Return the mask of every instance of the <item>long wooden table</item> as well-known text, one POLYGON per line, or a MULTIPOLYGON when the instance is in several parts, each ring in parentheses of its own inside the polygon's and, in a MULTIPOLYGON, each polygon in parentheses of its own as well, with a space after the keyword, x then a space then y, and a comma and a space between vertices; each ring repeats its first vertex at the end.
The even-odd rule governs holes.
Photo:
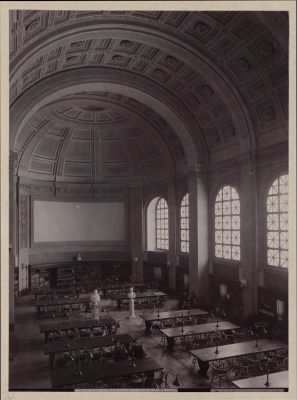
POLYGON ((182 320, 194 317, 200 317, 204 316, 206 317, 209 313, 206 311, 199 309, 189 309, 185 310, 174 310, 163 312, 157 311, 153 313, 146 313, 139 316, 145 321, 146 328, 146 332, 150 334, 151 330, 152 322, 158 321, 162 321, 176 319, 182 319, 182 320))
POLYGON ((284 343, 278 341, 274 341, 267 339, 259 339, 256 347, 256 342, 255 340, 224 345, 218 347, 218 353, 216 353, 216 347, 211 347, 200 349, 195 350, 191 350, 190 353, 193 357, 197 358, 200 369, 200 374, 207 376, 207 372, 209 367, 209 362, 231 358, 239 357, 244 355, 248 355, 278 350, 287 347, 284 343))
POLYGON ((112 326, 116 326, 116 321, 112 318, 106 317, 108 318, 92 319, 69 320, 65 321, 54 321, 43 323, 39 325, 40 329, 40 333, 44 334, 45 343, 47 343, 49 334, 54 332, 61 331, 63 332, 74 329, 86 329, 90 328, 91 330, 95 327, 104 326, 110 331, 112 326))
MULTIPOLYGON (((149 291, 139 292, 141 293, 136 293, 135 303, 141 302, 142 300, 147 299, 155 299, 157 303, 160 299, 169 296, 165 293, 160 291, 148 290, 149 291)), ((128 297, 128 293, 123 293, 125 294, 120 294, 112 296, 111 299, 117 301, 117 304, 119 310, 121 307, 121 303, 129 301, 128 297)))
POLYGON ((51 311, 52 312, 61 311, 59 310, 68 308, 67 309, 71 310, 74 305, 79 306, 87 304, 90 302, 89 295, 88 297, 84 296, 86 297, 79 297, 61 298, 45 301, 40 301, 35 303, 36 310, 38 315, 51 311))
POLYGON ((135 292, 136 292, 145 288, 145 284, 141 283, 136 283, 132 284, 128 282, 118 282, 120 283, 112 284, 104 284, 99 287, 102 292, 103 297, 112 297, 119 294, 126 294, 126 299, 128 292, 129 288, 133 287, 135 292))
MULTIPOLYGON (((123 283, 109 284, 103 284, 98 286, 98 289, 101 293, 103 298, 111 297, 115 295, 122 294, 128 294, 129 287, 133 287, 135 292, 145 289, 145 284, 141 283, 136 283, 132 284, 128 282, 121 282, 123 283)), ((50 288, 46 287, 38 289, 31 290, 30 294, 33 295, 36 301, 40 296, 45 297, 49 300, 56 296, 62 298, 67 295, 72 297, 76 294, 76 290, 79 290, 80 285, 74 283, 71 288, 50 288)), ((83 296, 83 294, 80 295, 83 296)))
POLYGON ((129 343, 133 341, 133 339, 130 335, 126 334, 121 334, 114 336, 110 335, 98 337, 85 338, 76 340, 67 340, 67 339, 50 343, 44 345, 44 353, 49 355, 49 361, 50 369, 53 369, 55 366, 55 358, 56 354, 63 353, 76 350, 101 348, 114 346, 116 342, 118 342, 128 347, 129 343))
POLYGON ((288 389, 288 371, 280 371, 282 372, 270 373, 268 379, 269 385, 266 385, 267 379, 267 375, 256 376, 254 377, 243 379, 232 381, 234 385, 241 389, 261 389, 267 388, 288 389))
POLYGON ((45 287, 44 288, 34 289, 30 291, 30 294, 33 295, 35 300, 37 300, 40 296, 50 298, 55 296, 60 297, 62 297, 66 295, 70 296, 75 294, 75 288, 55 288, 57 289, 45 287))
POLYGON ((142 374, 146 374, 148 377, 153 378, 155 372, 160 371, 163 369, 152 357, 146 357, 145 358, 136 360, 136 366, 131 366, 130 360, 120 361, 112 363, 96 364, 96 366, 92 365, 92 363, 82 369, 82 373, 81 375, 77 373, 77 369, 73 367, 61 369, 60 370, 56 369, 50 372, 50 377, 52 388, 59 388, 72 387, 79 384, 88 383, 119 377, 128 377, 132 375, 142 374))
POLYGON ((161 329, 161 333, 165 335, 167 339, 167 346, 169 351, 173 351, 174 347, 174 342, 176 338, 188 336, 197 335, 219 331, 224 331, 233 330, 241 327, 228 321, 220 321, 218 325, 216 322, 203 324, 191 325, 180 327, 175 327, 171 328, 161 329))

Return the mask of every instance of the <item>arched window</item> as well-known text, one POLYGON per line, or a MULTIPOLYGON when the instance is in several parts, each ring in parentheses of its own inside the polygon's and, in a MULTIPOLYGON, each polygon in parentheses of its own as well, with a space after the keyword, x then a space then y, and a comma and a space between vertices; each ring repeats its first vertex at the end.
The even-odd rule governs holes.
POLYGON ((162 198, 159 198, 156 205, 156 248, 159 249, 165 249, 165 250, 169 248, 168 229, 168 206, 166 200, 162 198))
POLYGON ((215 202, 215 257, 220 258, 240 261, 240 205, 239 196, 235 188, 228 186, 224 186, 217 194, 215 202))
POLYGON ((181 252, 189 253, 189 196, 187 193, 183 198, 181 203, 180 210, 180 246, 181 252))
POLYGON ((274 181, 269 190, 267 197, 266 207, 267 213, 267 265, 288 268, 288 175, 282 175, 274 181))

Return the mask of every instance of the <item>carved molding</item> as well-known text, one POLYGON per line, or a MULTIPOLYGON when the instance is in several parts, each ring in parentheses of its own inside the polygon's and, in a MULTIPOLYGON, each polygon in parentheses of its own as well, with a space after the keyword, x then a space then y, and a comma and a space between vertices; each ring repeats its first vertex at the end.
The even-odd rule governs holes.
MULTIPOLYGON (((42 11, 28 12, 19 10, 11 12, 11 100, 15 101, 22 92, 38 82, 46 82, 45 78, 75 68, 78 75, 84 73, 87 66, 120 72, 125 71, 137 77, 142 76, 149 86, 153 83, 174 96, 189 110, 192 128, 191 136, 199 152, 202 143, 197 141, 200 136, 210 152, 216 152, 213 160, 219 160, 230 151, 230 158, 242 147, 258 145, 256 137, 263 135, 280 135, 287 130, 287 78, 288 52, 284 34, 279 44, 276 35, 271 32, 273 19, 278 22, 278 30, 289 25, 280 13, 274 13, 271 18, 264 13, 241 12, 107 12, 103 11, 80 13, 69 11, 54 12, 42 11), (37 51, 36 44, 39 40, 41 44, 37 51), (112 21, 112 29, 107 25, 112 21)), ((95 108, 91 106, 82 109, 76 114, 74 110, 65 111, 69 118, 86 124, 110 120, 118 120, 116 116, 106 115, 104 107, 95 108)), ((184 149, 180 146, 176 134, 162 134, 166 143, 176 142, 168 146, 178 166, 178 160, 184 160, 184 149)), ((32 171, 46 175, 54 174, 56 164, 35 159, 31 167, 32 171)), ((70 167, 70 177, 90 178, 94 175, 90 168, 82 174, 75 173, 70 167)), ((117 174, 113 166, 109 175, 117 174)), ((266 146, 267 142, 262 140, 261 145, 266 146)))
POLYGON ((29 223, 28 212, 29 209, 28 204, 28 196, 26 195, 20 195, 19 200, 19 238, 20 248, 27 248, 28 246, 28 221, 29 223))

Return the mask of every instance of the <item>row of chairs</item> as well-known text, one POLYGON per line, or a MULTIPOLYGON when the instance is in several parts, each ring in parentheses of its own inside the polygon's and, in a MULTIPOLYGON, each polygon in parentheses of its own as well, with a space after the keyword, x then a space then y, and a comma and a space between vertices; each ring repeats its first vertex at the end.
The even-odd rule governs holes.
POLYGON ((95 381, 97 382, 79 384, 74 387, 77 389, 133 389, 141 388, 146 389, 166 389, 171 387, 168 383, 168 377, 169 373, 165 370, 163 370, 153 377, 148 376, 144 373, 134 374, 129 377, 122 378, 120 377, 110 379, 95 381))
MULTIPOLYGON (((210 382, 211 386, 217 386, 222 387, 223 385, 230 386, 232 380, 261 375, 267 373, 280 372, 278 371, 288 370, 288 349, 286 348, 280 350, 267 352, 253 355, 247 355, 231 359, 215 361, 211 363, 211 377, 210 382)), ((193 365, 197 364, 197 360, 193 365)))
MULTIPOLYGON (((155 308, 163 309, 166 303, 167 299, 165 296, 157 300, 154 298, 136 298, 135 301, 135 308, 140 309, 157 309, 155 308)), ((122 308, 127 307, 125 308, 129 307, 129 300, 127 299, 128 300, 124 300, 121 302, 122 308)))
POLYGON ((72 317, 77 316, 85 310, 85 304, 79 303, 75 304, 76 303, 69 305, 70 304, 58 305, 60 306, 54 305, 50 305, 40 306, 39 308, 40 312, 38 313, 38 317, 49 318, 51 318, 55 320, 57 318, 68 318, 72 317))
MULTIPOLYGON (((175 343, 183 346, 185 351, 190 351, 188 350, 210 347, 217 345, 219 346, 251 340, 254 336, 251 333, 249 329, 243 328, 238 330, 224 331, 211 332, 202 334, 198 334, 195 332, 187 332, 187 335, 179 337, 175 339, 175 343)), ((153 332, 160 332, 161 327, 165 327, 163 323, 158 325, 153 325, 153 332)), ((161 345, 166 345, 166 336, 161 333, 161 337, 160 341, 161 345)), ((191 325, 192 321, 187 324, 184 321, 184 325, 190 325, 191 325)), ((201 320, 200 323, 206 322, 201 320)))
POLYGON ((218 346, 241 342, 250 340, 254 338, 248 329, 243 328, 238 330, 212 332, 203 334, 198 334, 194 333, 191 335, 188 334, 186 337, 180 337, 181 342, 185 345, 187 351, 188 350, 201 348, 212 347, 217 344, 218 346))
POLYGON ((141 373, 142 374, 135 374, 129 377, 123 378, 119 377, 111 379, 101 380, 95 382, 78 384, 70 388, 74 389, 99 389, 103 390, 108 389, 145 389, 156 388, 158 384, 156 379, 153 379, 145 374, 141 373))
POLYGON ((49 333, 48 337, 48 341, 66 340, 67 335, 69 340, 74 339, 87 338, 93 336, 103 336, 111 334, 114 335, 117 333, 118 326, 116 325, 112 325, 111 327, 105 326, 99 326, 91 328, 83 328, 79 329, 75 328, 67 330, 67 331, 63 330, 59 330, 52 332, 49 333))
POLYGON ((152 333, 159 333, 160 329, 164 329, 173 327, 186 326, 200 324, 205 323, 207 322, 207 318, 200 317, 196 316, 186 315, 183 318, 179 317, 169 319, 165 320, 160 320, 153 321, 152 326, 152 333))
POLYGON ((104 348, 101 347, 92 349, 85 348, 74 351, 65 352, 57 356, 55 363, 56 367, 65 367, 71 365, 77 365, 79 364, 82 369, 86 365, 87 365, 91 362, 95 361, 101 364, 104 363, 112 363, 129 359, 134 359, 136 360, 141 358, 146 357, 146 353, 141 343, 132 343, 128 348, 127 347, 118 343, 114 345, 104 348))

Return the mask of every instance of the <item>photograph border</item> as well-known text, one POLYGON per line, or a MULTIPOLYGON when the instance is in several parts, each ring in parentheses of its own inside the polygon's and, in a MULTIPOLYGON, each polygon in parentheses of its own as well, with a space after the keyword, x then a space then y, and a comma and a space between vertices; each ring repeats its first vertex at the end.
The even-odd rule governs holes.
MULTIPOLYGON (((290 223, 289 232, 289 327, 289 392, 276 392, 244 391, 220 390, 214 394, 200 391, 198 396, 201 400, 215 397, 225 399, 250 399, 253 392, 252 396, 258 399, 296 399, 296 393, 296 68, 296 1, 269 1, 143 1, 139 2, 111 1, 102 2, 98 1, 82 2, 77 1, 71 2, 27 2, 2 2, 0 6, 1 45, 0 49, 1 61, 1 143, 1 284, 1 395, 4 400, 33 399, 39 399, 41 395, 45 399, 61 399, 65 397, 65 392, 40 391, 8 391, 9 362, 8 297, 9 235, 9 185, 8 181, 9 159, 9 33, 8 27, 9 23, 8 13, 9 9, 25 9, 56 10, 61 9, 77 10, 81 9, 128 10, 134 9, 151 10, 162 9, 175 10, 204 11, 208 10, 217 11, 223 10, 258 11, 288 11, 290 15, 289 26, 290 33, 289 44, 289 196, 290 223)), ((101 399, 113 398, 128 399, 137 398, 142 394, 147 398, 154 398, 159 390, 146 392, 138 391, 121 392, 110 389, 108 393, 100 390, 101 399)), ((196 398, 196 391, 179 393, 165 392, 160 393, 161 399, 174 398, 179 395, 190 400, 196 398)), ((95 398, 97 392, 85 391, 78 394, 72 393, 78 398, 95 398)))

